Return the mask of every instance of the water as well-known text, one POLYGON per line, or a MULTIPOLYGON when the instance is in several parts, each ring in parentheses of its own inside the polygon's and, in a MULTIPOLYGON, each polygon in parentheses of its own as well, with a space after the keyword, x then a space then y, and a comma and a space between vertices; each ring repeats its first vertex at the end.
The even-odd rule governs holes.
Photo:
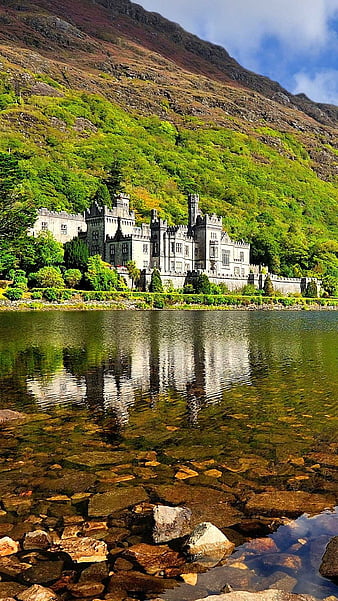
MULTIPOLYGON (((52 464, 61 465, 67 479, 71 478, 68 457, 82 453, 121 450, 121 465, 113 467, 71 465, 84 480, 90 472, 92 481, 82 489, 97 492, 118 487, 173 485, 182 465, 195 470, 198 475, 183 482, 205 490, 230 490, 235 497, 231 502, 242 512, 244 502, 240 496, 269 488, 338 495, 336 456, 338 447, 337 312, 283 312, 167 311, 59 312, 0 313, 0 407, 22 411, 31 417, 22 424, 7 426, 0 440, 1 463, 0 486, 6 493, 32 494, 33 504, 49 496, 55 483, 51 483, 50 472, 52 464), (140 457, 150 450, 159 465, 149 466, 140 457), (136 456, 134 462, 123 461, 124 454, 132 451, 136 456), (221 475, 209 475, 210 469, 218 471, 221 475)), ((57 492, 69 494, 76 491, 67 483, 63 490, 61 485, 57 492)), ((234 531, 243 538, 241 528, 237 524, 234 531)))

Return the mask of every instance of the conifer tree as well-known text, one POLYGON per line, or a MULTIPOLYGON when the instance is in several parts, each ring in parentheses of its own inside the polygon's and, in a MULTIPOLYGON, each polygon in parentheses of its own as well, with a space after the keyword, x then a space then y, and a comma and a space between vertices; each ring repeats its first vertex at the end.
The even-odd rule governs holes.
POLYGON ((155 268, 152 273, 151 278, 151 280, 149 290, 151 292, 156 292, 160 293, 163 292, 163 287, 160 272, 155 268))
POLYGON ((274 292, 274 288, 270 277, 268 274, 265 280, 263 289, 264 291, 265 296, 273 296, 274 292))

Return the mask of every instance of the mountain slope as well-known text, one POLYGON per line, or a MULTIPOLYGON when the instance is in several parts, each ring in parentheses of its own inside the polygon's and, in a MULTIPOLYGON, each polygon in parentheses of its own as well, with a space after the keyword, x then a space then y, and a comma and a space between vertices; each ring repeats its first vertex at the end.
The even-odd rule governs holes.
POLYGON ((278 84, 244 69, 221 48, 200 40, 177 25, 126 0, 30 0, 0 0, 0 150, 18 150, 27 173, 26 185, 38 205, 79 211, 88 205, 105 170, 116 158, 121 162, 127 189, 140 216, 155 206, 171 220, 185 220, 185 193, 192 189, 201 192, 205 209, 225 214, 225 225, 233 236, 251 238, 255 258, 291 275, 310 268, 322 269, 323 263, 335 264, 337 248, 337 108, 314 103, 302 96, 292 96, 278 84))

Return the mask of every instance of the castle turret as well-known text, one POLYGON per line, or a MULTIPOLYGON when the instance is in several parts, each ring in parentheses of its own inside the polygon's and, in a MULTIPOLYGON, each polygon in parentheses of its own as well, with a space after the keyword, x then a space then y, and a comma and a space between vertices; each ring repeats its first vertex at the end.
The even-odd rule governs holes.
POLYGON ((199 195, 195 194, 189 194, 188 197, 188 224, 189 228, 192 228, 196 223, 197 217, 199 214, 199 195))

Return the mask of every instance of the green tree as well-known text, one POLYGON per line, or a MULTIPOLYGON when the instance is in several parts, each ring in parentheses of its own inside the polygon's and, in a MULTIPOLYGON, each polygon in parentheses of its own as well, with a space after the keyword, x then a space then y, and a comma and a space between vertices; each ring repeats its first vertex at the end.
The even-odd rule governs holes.
POLYGON ((305 295, 308 298, 317 298, 318 296, 318 289, 315 280, 311 279, 308 283, 306 288, 305 295))
POLYGON ((35 263, 37 267, 42 267, 46 266, 62 264, 64 256, 64 252, 62 243, 56 241, 51 232, 47 231, 45 232, 40 232, 35 240, 35 263))
POLYGON ((332 275, 326 274, 322 279, 322 286, 325 292, 330 296, 337 296, 338 294, 338 278, 332 275))
POLYGON ((100 206, 110 206, 111 204, 111 198, 107 185, 104 183, 100 183, 93 198, 93 201, 97 203, 100 206))
POLYGON ((38 272, 34 274, 34 277, 38 287, 45 288, 64 288, 64 281, 62 277, 61 273, 59 269, 52 266, 46 266, 41 268, 38 272))
POLYGON ((264 286, 263 288, 265 296, 273 296, 274 292, 274 288, 270 277, 268 274, 267 277, 265 279, 264 286))
POLYGON ((70 270, 66 270, 63 277, 65 282, 68 287, 72 288, 76 288, 79 284, 82 278, 82 274, 80 270, 76 269, 68 269, 70 270))
POLYGON ((134 288, 134 284, 138 284, 140 277, 140 270, 136 265, 135 261, 128 261, 126 264, 127 271, 132 283, 132 289, 134 288))
POLYGON ((163 287, 160 273, 158 269, 154 268, 151 275, 151 279, 149 289, 150 292, 155 292, 162 293, 163 291, 163 287))
POLYGON ((31 199, 23 190, 22 184, 24 179, 24 173, 20 166, 18 157, 8 153, 0 152, 0 272, 4 273, 16 264, 16 246, 20 238, 26 235, 26 230, 34 224, 36 217, 36 210, 31 199))
POLYGON ((124 189, 123 180, 124 182, 124 177, 122 169, 122 163, 120 160, 116 159, 111 165, 108 170, 106 178, 103 180, 103 184, 108 191, 111 202, 113 200, 116 194, 122 193, 124 189))
POLYGON ((211 284, 207 274, 203 273, 198 275, 197 279, 193 280, 193 285, 196 293, 199 294, 210 294, 211 288, 211 284))
POLYGON ((116 270, 110 268, 109 264, 105 263, 99 255, 94 255, 88 259, 88 270, 85 275, 85 277, 91 289, 98 291, 108 291, 121 289, 122 285, 120 279, 116 270))
POLYGON ((79 238, 74 238, 64 244, 64 263, 68 269, 79 269, 83 274, 87 269, 88 265, 89 251, 87 244, 83 240, 79 238))

